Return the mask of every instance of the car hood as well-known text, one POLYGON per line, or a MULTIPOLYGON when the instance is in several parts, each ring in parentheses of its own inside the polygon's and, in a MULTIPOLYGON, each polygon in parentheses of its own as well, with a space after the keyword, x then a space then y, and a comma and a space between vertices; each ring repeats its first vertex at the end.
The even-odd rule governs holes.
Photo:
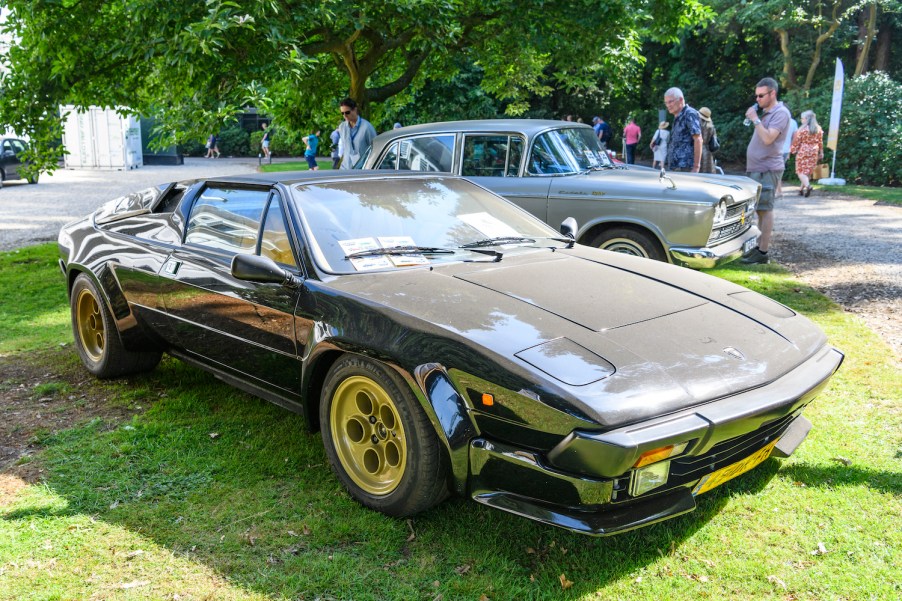
POLYGON ((585 174, 554 178, 551 195, 590 195, 597 194, 598 186, 602 185, 606 196, 614 195, 619 198, 630 198, 681 199, 713 203, 728 195, 732 196, 735 202, 744 201, 757 195, 758 183, 751 179, 743 176, 724 176, 712 174, 697 174, 667 171, 664 179, 659 178, 660 171, 647 168, 630 166, 626 168, 619 168, 594 171, 585 174))
MULTIPOLYGON (((713 277, 657 262, 579 246, 573 249, 509 257, 498 263, 470 263, 389 273, 343 277, 336 283, 344 292, 438 327, 504 367, 536 383, 536 395, 558 394, 574 411, 604 426, 613 426, 693 406, 772 382, 811 356, 827 342, 822 332, 803 317, 764 296, 713 277)), ((423 357, 423 361, 442 363, 443 357, 423 357)), ((467 372, 472 365, 445 365, 467 372)))

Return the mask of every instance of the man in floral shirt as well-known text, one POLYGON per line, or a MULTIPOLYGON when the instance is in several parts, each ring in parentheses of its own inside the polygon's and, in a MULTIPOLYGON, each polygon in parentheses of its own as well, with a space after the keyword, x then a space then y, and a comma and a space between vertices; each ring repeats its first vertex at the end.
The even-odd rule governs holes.
POLYGON ((668 149, 668 155, 666 163, 668 169, 678 171, 699 172, 702 152, 702 139, 699 113, 694 109, 686 104, 681 89, 673 87, 667 90, 664 96, 664 102, 668 112, 675 117, 668 149))

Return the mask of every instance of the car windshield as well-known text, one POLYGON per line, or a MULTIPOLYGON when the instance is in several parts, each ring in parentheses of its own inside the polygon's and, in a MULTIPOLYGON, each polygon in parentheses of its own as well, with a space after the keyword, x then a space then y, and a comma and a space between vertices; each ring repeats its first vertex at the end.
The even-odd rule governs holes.
POLYGON ((518 245, 535 246, 542 238, 561 238, 557 232, 507 201, 466 180, 444 177, 386 178, 299 184, 293 188, 293 194, 315 261, 324 271, 341 274, 377 270, 406 268, 452 261, 491 261, 518 245))
POLYGON ((607 153, 603 151, 597 138, 591 128, 562 128, 546 132, 538 136, 533 143, 528 164, 528 172, 532 175, 562 175, 580 173, 593 169, 613 168, 613 163, 607 153))

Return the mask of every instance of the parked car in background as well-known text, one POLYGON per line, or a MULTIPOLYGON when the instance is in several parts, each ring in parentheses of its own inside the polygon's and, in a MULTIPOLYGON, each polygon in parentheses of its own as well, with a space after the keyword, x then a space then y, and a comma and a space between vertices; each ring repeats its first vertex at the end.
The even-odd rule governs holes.
POLYGON ((352 496, 365 506, 397 517, 417 514, 453 494, 548 524, 592 535, 614 534, 692 511, 701 495, 773 456, 786 457, 802 442, 811 425, 801 413, 825 386, 843 359, 816 326, 787 307, 737 285, 687 269, 579 245, 511 203, 465 179, 442 175, 321 171, 233 177, 162 185, 114 200, 59 232, 59 246, 77 352, 88 371, 101 379, 153 369, 164 351, 207 370, 227 382, 306 416, 310 428, 320 430, 331 467, 352 496))
MULTIPOLYGON (((0 141, 0 187, 2 187, 2 183, 7 180, 26 179, 25 175, 20 173, 20 169, 22 165, 21 155, 27 148, 27 143, 23 140, 15 138, 2 138, 0 141)), ((28 184, 36 184, 38 180, 37 176, 27 177, 28 184)))
POLYGON ((755 246, 759 230, 751 223, 761 186, 747 177, 681 173, 665 174, 642 166, 617 164, 600 147, 591 126, 562 121, 513 119, 430 123, 392 130, 377 136, 369 152, 358 165, 366 169, 441 172, 463 176, 507 198, 555 228, 567 217, 574 217, 579 225, 578 242, 596 247, 696 268, 711 268, 736 259, 755 246))

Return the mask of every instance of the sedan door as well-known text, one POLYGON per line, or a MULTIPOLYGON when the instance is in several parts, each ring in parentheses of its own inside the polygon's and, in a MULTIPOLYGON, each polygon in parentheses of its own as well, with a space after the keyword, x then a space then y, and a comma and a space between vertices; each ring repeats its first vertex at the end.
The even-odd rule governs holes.
POLYGON ((231 275, 231 260, 237 253, 260 254, 270 257, 287 269, 301 274, 290 238, 283 202, 278 193, 269 189, 216 184, 207 186, 193 203, 187 222, 184 244, 171 253, 160 274, 164 276, 162 296, 168 313, 173 322, 180 345, 188 354, 214 368, 276 392, 297 394, 300 378, 299 354, 294 313, 298 302, 298 290, 276 284, 263 284, 238 280, 231 275))
POLYGON ((525 177, 519 177, 525 143, 521 135, 513 134, 466 134, 463 140, 460 164, 460 175, 506 198, 543 221, 547 221, 548 213, 548 197, 552 177, 527 174, 525 177))

